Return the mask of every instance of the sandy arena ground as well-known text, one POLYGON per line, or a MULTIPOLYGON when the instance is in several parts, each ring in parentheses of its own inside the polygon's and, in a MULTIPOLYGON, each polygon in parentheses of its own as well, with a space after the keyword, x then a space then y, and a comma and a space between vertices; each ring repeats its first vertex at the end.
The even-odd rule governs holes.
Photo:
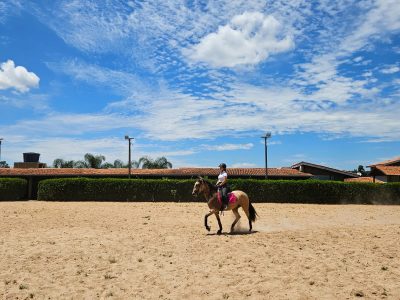
MULTIPOLYGON (((333 206, 311 205, 254 204, 260 218, 254 225, 255 233, 245 234, 248 222, 240 208, 242 234, 216 236, 217 224, 213 216, 208 219, 213 231, 209 235, 203 226, 203 217, 208 211, 205 203, 57 203, 31 201, 27 202, 0 202, 0 299, 94 299, 98 298, 117 299, 366 299, 400 299, 400 206, 357 206, 353 205, 333 206)), ((228 230, 233 219, 232 212, 227 212, 222 218, 224 232, 228 230)))

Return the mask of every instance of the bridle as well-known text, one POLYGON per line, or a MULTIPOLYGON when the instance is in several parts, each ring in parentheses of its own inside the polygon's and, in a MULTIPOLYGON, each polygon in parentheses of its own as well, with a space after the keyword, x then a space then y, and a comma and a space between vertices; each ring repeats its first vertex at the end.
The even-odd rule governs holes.
MULTIPOLYGON (((206 194, 207 194, 206 189, 208 187, 206 182, 204 180, 200 179, 198 180, 197 180, 195 184, 196 190, 193 190, 192 195, 197 197, 201 194, 204 194, 207 202, 208 200, 208 198, 206 194), (197 187, 197 184, 199 184, 199 187, 197 187)), ((209 197, 210 192, 209 190, 208 195, 209 197)))

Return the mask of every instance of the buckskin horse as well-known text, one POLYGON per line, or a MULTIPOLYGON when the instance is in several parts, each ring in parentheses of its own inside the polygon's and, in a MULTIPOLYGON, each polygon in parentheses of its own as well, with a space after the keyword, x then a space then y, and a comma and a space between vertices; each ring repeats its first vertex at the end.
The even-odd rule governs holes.
MULTIPOLYGON (((210 209, 209 213, 205 215, 204 223, 207 230, 210 231, 210 227, 207 222, 208 217, 213 214, 216 216, 218 222, 219 228, 217 234, 222 234, 222 226, 219 214, 222 204, 219 197, 217 188, 212 184, 208 181, 200 177, 199 178, 194 185, 192 193, 193 196, 198 196, 203 195, 205 198, 210 209)), ((255 222, 257 214, 248 197, 247 194, 239 190, 235 190, 228 194, 229 203, 227 208, 224 210, 232 210, 233 214, 235 215, 235 219, 231 226, 231 233, 234 233, 234 228, 237 223, 241 217, 238 210, 241 206, 249 221, 249 233, 252 229, 252 222, 255 222)))

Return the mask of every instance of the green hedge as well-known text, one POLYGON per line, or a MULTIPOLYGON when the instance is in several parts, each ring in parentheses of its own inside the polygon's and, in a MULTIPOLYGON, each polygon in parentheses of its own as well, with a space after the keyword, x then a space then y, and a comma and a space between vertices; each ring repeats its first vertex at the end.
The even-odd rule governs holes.
POLYGON ((232 188, 246 191, 253 202, 291 203, 339 204, 400 204, 400 183, 381 184, 348 182, 313 180, 304 180, 300 181, 292 180, 261 181, 255 180, 236 180, 231 183, 232 188))
POLYGON ((155 201, 194 201, 191 194, 195 180, 175 180, 161 179, 157 180, 135 179, 120 179, 110 178, 100 179, 78 178, 68 178, 66 179, 50 179, 39 182, 38 191, 38 200, 69 201, 138 201, 142 202, 155 201))
MULTIPOLYGON (((248 194, 252 202, 299 203, 342 204, 400 204, 400 183, 380 184, 309 180, 257 180, 243 179, 241 180, 230 180, 231 188, 242 190, 248 194)), ((142 202, 153 201, 180 201, 184 202, 199 201, 204 201, 204 198, 194 198, 191 194, 195 180, 147 179, 117 179, 111 178, 103 179, 69 178, 67 179, 52 179, 40 181, 38 191, 38 200, 65 201, 138 201, 142 202)))
POLYGON ((19 178, 0 178, 0 201, 10 201, 21 200, 26 199, 27 193, 27 180, 19 178))

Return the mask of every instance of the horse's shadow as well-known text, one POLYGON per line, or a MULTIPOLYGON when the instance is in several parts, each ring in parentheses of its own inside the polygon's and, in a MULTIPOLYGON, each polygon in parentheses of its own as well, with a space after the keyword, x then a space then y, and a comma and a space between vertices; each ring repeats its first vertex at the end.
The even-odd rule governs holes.
POLYGON ((250 231, 252 232, 246 231, 239 231, 237 232, 224 232, 220 234, 216 233, 207 233, 207 236, 224 236, 241 235, 249 235, 254 234, 259 232, 257 231, 250 231))

